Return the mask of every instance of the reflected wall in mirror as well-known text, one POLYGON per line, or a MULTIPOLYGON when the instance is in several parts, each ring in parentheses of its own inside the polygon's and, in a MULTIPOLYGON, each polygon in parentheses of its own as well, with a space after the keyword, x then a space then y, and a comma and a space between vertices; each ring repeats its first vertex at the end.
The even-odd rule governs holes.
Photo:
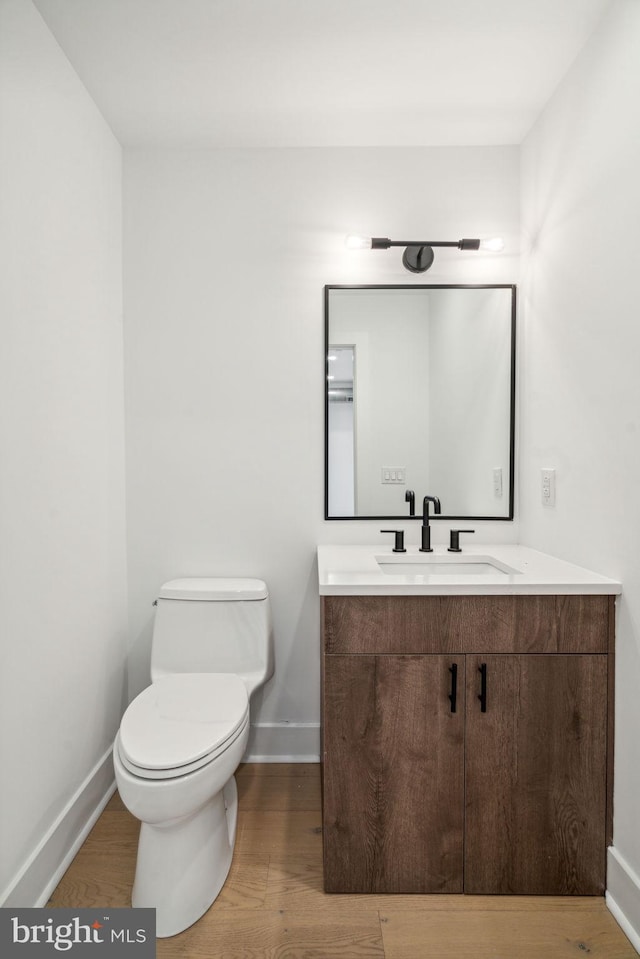
POLYGON ((408 489, 415 492, 416 517, 420 519, 423 497, 430 494, 440 499, 443 519, 513 519, 515 368, 515 285, 325 286, 325 519, 408 519, 411 504, 404 499, 408 489))

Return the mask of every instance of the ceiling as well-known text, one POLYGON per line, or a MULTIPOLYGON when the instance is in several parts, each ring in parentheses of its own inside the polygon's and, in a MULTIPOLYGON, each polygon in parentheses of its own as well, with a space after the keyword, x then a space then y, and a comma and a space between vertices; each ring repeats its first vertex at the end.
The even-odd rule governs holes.
POLYGON ((125 145, 212 147, 403 146, 519 144, 589 36, 610 0, 34 0, 35 4, 119 140, 125 145))

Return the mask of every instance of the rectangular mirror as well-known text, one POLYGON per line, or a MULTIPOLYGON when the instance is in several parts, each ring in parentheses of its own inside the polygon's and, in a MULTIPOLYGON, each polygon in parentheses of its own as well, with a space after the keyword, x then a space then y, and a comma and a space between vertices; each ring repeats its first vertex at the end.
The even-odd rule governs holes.
POLYGON ((515 324, 516 288, 512 285, 416 285, 408 286, 325 286, 325 519, 408 519, 411 513, 406 491, 414 492, 416 519, 421 517, 423 496, 432 495, 440 498, 443 519, 513 519, 515 380, 515 324))

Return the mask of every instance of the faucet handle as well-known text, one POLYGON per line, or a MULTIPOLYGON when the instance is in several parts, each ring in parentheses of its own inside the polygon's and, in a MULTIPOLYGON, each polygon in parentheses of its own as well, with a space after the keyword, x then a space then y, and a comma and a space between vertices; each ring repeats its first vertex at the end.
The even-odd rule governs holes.
POLYGON ((475 533, 475 530, 466 530, 450 529, 450 544, 447 551, 456 552, 460 552, 462 551, 459 544, 459 536, 461 533, 470 534, 475 533))
POLYGON ((393 552, 406 552, 404 545, 404 530, 382 530, 379 532, 386 533, 393 533, 395 538, 394 543, 393 552))

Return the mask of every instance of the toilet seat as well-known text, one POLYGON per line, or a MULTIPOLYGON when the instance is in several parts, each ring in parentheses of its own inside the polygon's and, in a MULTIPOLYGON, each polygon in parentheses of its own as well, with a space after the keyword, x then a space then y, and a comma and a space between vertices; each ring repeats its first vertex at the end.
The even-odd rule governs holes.
POLYGON ((130 705, 123 716, 117 742, 119 756, 124 766, 135 775, 147 779, 168 779, 184 775, 209 763, 228 748, 242 733, 249 721, 249 701, 245 684, 239 676, 229 673, 181 673, 162 677, 142 692, 130 705))
POLYGON ((164 769, 152 769, 134 764, 124 756, 120 745, 119 734, 116 740, 116 747, 119 759, 125 769, 135 776, 145 780, 162 781, 174 780, 194 772, 210 764, 224 753, 240 738, 249 724, 249 715, 247 714, 246 720, 238 730, 236 735, 226 741, 221 747, 193 762, 181 766, 164 769))

